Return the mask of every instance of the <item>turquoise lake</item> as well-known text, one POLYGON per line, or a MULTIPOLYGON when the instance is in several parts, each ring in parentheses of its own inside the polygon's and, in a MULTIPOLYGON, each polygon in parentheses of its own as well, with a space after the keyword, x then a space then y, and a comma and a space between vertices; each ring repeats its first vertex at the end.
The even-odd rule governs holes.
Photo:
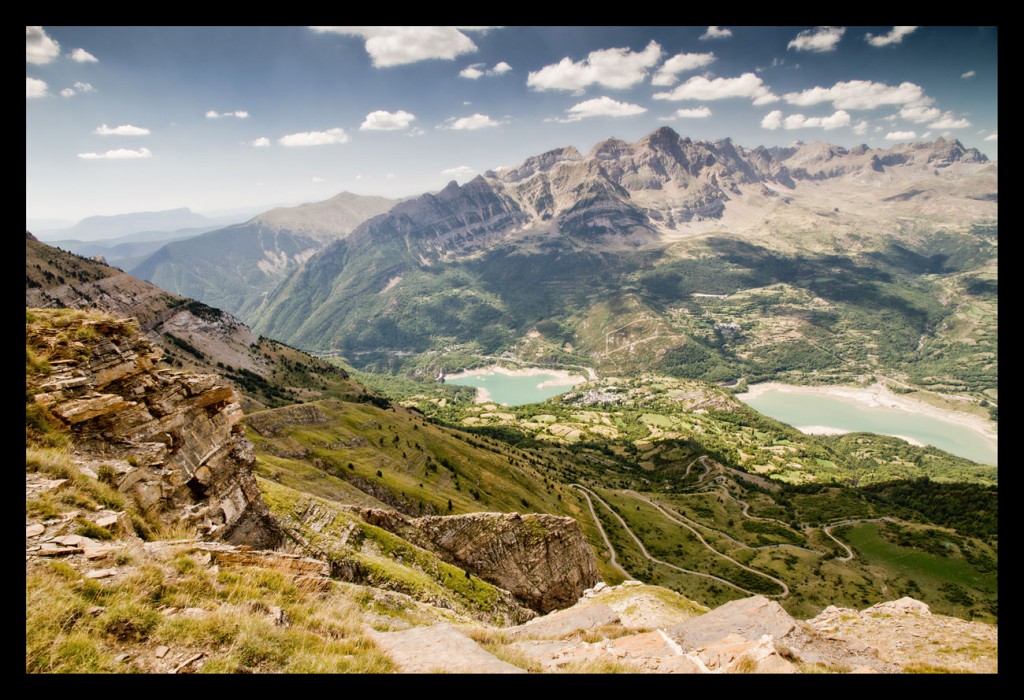
POLYGON ((884 407, 868 407, 851 400, 815 394, 775 391, 768 391, 744 402, 761 413, 794 426, 824 426, 854 432, 867 432, 879 434, 905 436, 982 464, 997 466, 997 450, 994 444, 975 431, 952 422, 929 416, 912 414, 884 407))
POLYGON ((515 406, 538 402, 569 391, 576 382, 547 386, 538 386, 546 382, 556 381, 556 376, 549 374, 540 374, 528 376, 514 376, 497 373, 488 373, 483 372, 470 374, 459 378, 446 378, 446 383, 463 386, 470 386, 486 390, 490 401, 509 406, 515 406))

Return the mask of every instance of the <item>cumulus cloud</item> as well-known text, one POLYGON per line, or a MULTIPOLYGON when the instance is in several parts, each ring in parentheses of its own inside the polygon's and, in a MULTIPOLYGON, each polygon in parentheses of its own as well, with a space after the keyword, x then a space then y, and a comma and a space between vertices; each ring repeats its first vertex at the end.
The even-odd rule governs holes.
MULTIPOLYGON (((330 26, 309 27, 315 32, 355 36, 365 39, 365 48, 375 67, 387 67, 407 64, 430 59, 453 59, 460 55, 477 51, 477 45, 457 27, 427 26, 367 27, 330 26)), ((488 27, 462 27, 464 31, 485 30, 488 27)))
POLYGON ((113 128, 109 127, 105 124, 103 124, 92 132, 97 135, 106 136, 116 135, 119 136, 139 136, 151 134, 149 129, 128 124, 118 126, 113 128))
POLYGON ((81 63, 94 63, 99 62, 97 58, 87 51, 81 48, 74 48, 67 56, 72 60, 81 63))
POLYGON ((88 93, 96 91, 91 84, 79 81, 74 84, 74 89, 81 93, 88 93))
POLYGON ((914 131, 894 131, 886 134, 884 138, 890 141, 895 141, 912 140, 916 138, 916 135, 914 131))
POLYGON ((968 79, 972 78, 976 76, 976 71, 974 70, 969 70, 960 75, 961 79, 968 79))
POLYGON ((834 51, 846 28, 840 27, 821 26, 816 28, 802 31, 792 40, 788 44, 787 48, 803 51, 822 52, 834 51))
POLYGON ((475 113, 466 117, 457 118, 453 117, 446 120, 442 126, 449 129, 456 130, 477 130, 485 128, 497 127, 504 122, 495 120, 488 116, 479 113, 475 113))
POLYGON ((870 33, 865 34, 865 40, 874 47, 881 47, 901 43, 904 37, 915 31, 919 27, 915 26, 894 26, 891 31, 883 35, 873 35, 870 33))
POLYGON ((495 65, 492 69, 486 69, 486 63, 480 63, 472 64, 459 72, 459 77, 474 80, 481 78, 479 77, 502 75, 512 71, 512 67, 506 62, 502 61, 495 65))
POLYGON ((709 79, 702 76, 695 76, 675 88, 670 92, 654 93, 654 99, 677 101, 686 100, 694 100, 707 101, 739 97, 751 98, 756 106, 776 102, 779 98, 770 91, 760 78, 749 72, 735 78, 721 78, 709 79))
POLYGON ((966 128, 973 125, 967 118, 956 118, 951 112, 945 112, 941 118, 934 122, 927 124, 930 129, 953 129, 966 128))
POLYGON ((348 142, 349 137, 342 128, 334 128, 324 131, 301 132, 285 135, 278 139, 278 143, 283 146, 290 147, 341 144, 348 142))
POLYGON ((732 31, 727 28, 724 28, 720 26, 708 26, 706 31, 698 38, 701 40, 710 40, 727 38, 732 36, 732 31))
POLYGON ((943 114, 938 108, 917 105, 919 106, 912 106, 904 107, 899 110, 898 115, 902 119, 916 123, 923 123, 937 119, 943 114))
POLYGON ((76 92, 71 88, 65 88, 60 91, 61 96, 67 98, 73 96, 76 92))
POLYGON ((867 131, 869 125, 867 121, 862 119, 853 126, 852 129, 853 132, 858 135, 864 135, 867 131))
POLYGON ((527 85, 536 90, 568 90, 580 95, 586 87, 594 84, 613 89, 624 89, 642 82, 646 77, 648 69, 657 64, 663 53, 660 45, 652 40, 642 52, 633 52, 627 48, 614 48, 591 51, 585 59, 575 62, 566 57, 556 64, 550 64, 528 74, 527 85))
POLYGON ((994 142, 997 141, 998 137, 997 131, 984 138, 984 141, 990 141, 994 142))
POLYGON ((393 113, 382 110, 378 110, 368 114, 359 128, 364 131, 394 131, 407 129, 411 123, 416 119, 415 115, 402 110, 393 113))
POLYGON ((248 112, 243 110, 231 111, 219 113, 214 110, 210 110, 205 113, 206 118, 213 119, 234 117, 240 119, 245 119, 250 116, 248 112))
POLYGON ((679 73, 696 70, 710 64, 716 60, 714 53, 680 53, 666 60, 651 80, 652 85, 661 86, 670 86, 675 84, 679 73))
POLYGON ((96 159, 131 159, 150 158, 153 154, 146 148, 141 148, 137 150, 125 149, 120 149, 112 150, 101 153, 90 152, 77 154, 79 158, 91 160, 96 159))
POLYGON ((251 142, 252 147, 270 147, 270 142, 269 138, 265 137, 260 137, 251 142))
POLYGON ((26 26, 26 62, 39 65, 50 63, 60 56, 60 44, 47 35, 41 26, 26 26))
POLYGON ((761 122, 761 126, 766 129, 822 129, 829 131, 850 125, 850 114, 841 110, 833 115, 826 117, 806 117, 802 115, 791 115, 783 119, 781 110, 775 110, 767 115, 761 122))
POLYGON ((696 118, 705 118, 711 116, 712 112, 707 106, 702 106, 698 108, 682 108, 675 111, 671 116, 663 119, 696 118))
POLYGON ((566 110, 568 117, 554 120, 563 123, 569 123, 579 121, 585 118, 603 116, 616 118, 632 116, 644 113, 647 109, 639 105, 614 100, 605 96, 578 103, 566 110))
POLYGON ((797 92, 784 94, 785 101, 793 105, 806 106, 830 101, 836 109, 871 109, 885 105, 901 105, 928 106, 934 101, 926 95, 922 87, 910 82, 904 82, 897 86, 891 86, 884 83, 867 80, 853 80, 837 83, 831 87, 816 87, 797 92))
POLYGON ((466 165, 462 165, 445 169, 439 172, 444 175, 450 176, 454 178, 465 178, 476 173, 476 170, 466 165))
POLYGON ((48 94, 48 87, 45 81, 38 79, 27 77, 26 80, 26 98, 28 99, 46 97, 48 94))

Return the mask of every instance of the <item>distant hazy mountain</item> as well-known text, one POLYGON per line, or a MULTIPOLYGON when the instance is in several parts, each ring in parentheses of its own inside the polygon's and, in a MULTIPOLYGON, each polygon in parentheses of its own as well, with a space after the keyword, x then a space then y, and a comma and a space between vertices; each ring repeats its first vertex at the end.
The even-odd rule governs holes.
POLYGON ((123 268, 139 263, 147 256, 169 242, 193 237, 220 227, 215 225, 206 227, 183 229, 176 231, 161 231, 139 232, 113 238, 93 241, 67 240, 51 240, 46 243, 84 257, 102 256, 108 264, 123 268))
POLYGON ((539 329, 549 358, 568 342, 574 353, 611 371, 663 367, 702 375, 747 373, 773 373, 793 363, 770 356, 768 349, 782 341, 795 343, 793 357, 815 356, 804 365, 828 367, 832 356, 817 346, 839 341, 830 335, 853 327, 899 346, 867 358, 862 337, 850 332, 851 356, 867 372, 880 357, 915 361, 914 351, 953 309, 935 306, 935 298, 948 292, 926 274, 963 272, 990 265, 995 255, 997 167, 978 151, 944 139, 880 149, 813 143, 784 148, 743 148, 730 141, 691 141, 664 127, 633 143, 608 138, 583 155, 573 148, 557 149, 504 169, 399 204, 314 254, 246 317, 260 333, 312 350, 344 352, 351 360, 462 346, 483 353, 525 347, 528 331, 539 329), (714 313, 691 305, 691 294, 721 295, 763 288, 785 284, 774 297, 749 304, 714 313), (773 324, 753 314, 772 315, 776 304, 798 306, 814 301, 822 309, 836 308, 833 327, 811 316, 773 324), (749 318, 750 330, 727 337, 704 318, 728 324, 749 318))
POLYGON ((135 275, 170 291, 197 299, 245 318, 285 276, 328 242, 343 238, 354 228, 368 218, 386 211, 394 205, 395 200, 352 194, 345 192, 326 201, 270 210, 244 223, 212 231, 190 239, 167 244, 130 270, 135 275))
POLYGON ((216 225, 222 223, 192 212, 188 207, 170 210, 151 212, 139 212, 108 216, 97 216, 87 217, 68 229, 42 231, 38 234, 41 240, 49 241, 62 239, 67 240, 92 241, 123 236, 139 232, 173 231, 181 229, 216 225))

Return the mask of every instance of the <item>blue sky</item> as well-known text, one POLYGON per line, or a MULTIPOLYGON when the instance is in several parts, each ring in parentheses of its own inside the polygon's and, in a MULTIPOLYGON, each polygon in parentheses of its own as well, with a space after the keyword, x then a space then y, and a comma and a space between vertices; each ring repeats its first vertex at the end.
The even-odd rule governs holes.
POLYGON ((28 219, 78 219, 88 216, 189 207, 200 213, 325 199, 342 191, 397 197, 441 189, 451 178, 463 182, 489 169, 518 164, 528 156, 571 144, 586 153, 596 142, 612 136, 632 141, 665 124, 694 139, 730 138, 748 148, 824 140, 849 147, 862 143, 883 148, 904 141, 952 137, 997 158, 997 30, 993 27, 376 27, 45 27, 26 27, 26 214, 28 219))

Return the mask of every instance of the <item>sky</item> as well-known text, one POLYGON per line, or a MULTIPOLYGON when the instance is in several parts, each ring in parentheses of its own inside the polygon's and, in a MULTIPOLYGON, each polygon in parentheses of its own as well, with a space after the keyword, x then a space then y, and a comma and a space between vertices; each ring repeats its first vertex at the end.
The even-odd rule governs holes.
POLYGON ((997 31, 996 27, 740 27, 44 27, 26 28, 26 218, 77 221, 85 217, 188 207, 200 213, 324 200, 342 191, 399 198, 433 191, 561 146, 574 146, 584 153, 609 136, 633 141, 664 125, 695 140, 729 139, 749 148, 822 140, 845 146, 889 147, 899 142, 954 138, 997 159, 997 31))

